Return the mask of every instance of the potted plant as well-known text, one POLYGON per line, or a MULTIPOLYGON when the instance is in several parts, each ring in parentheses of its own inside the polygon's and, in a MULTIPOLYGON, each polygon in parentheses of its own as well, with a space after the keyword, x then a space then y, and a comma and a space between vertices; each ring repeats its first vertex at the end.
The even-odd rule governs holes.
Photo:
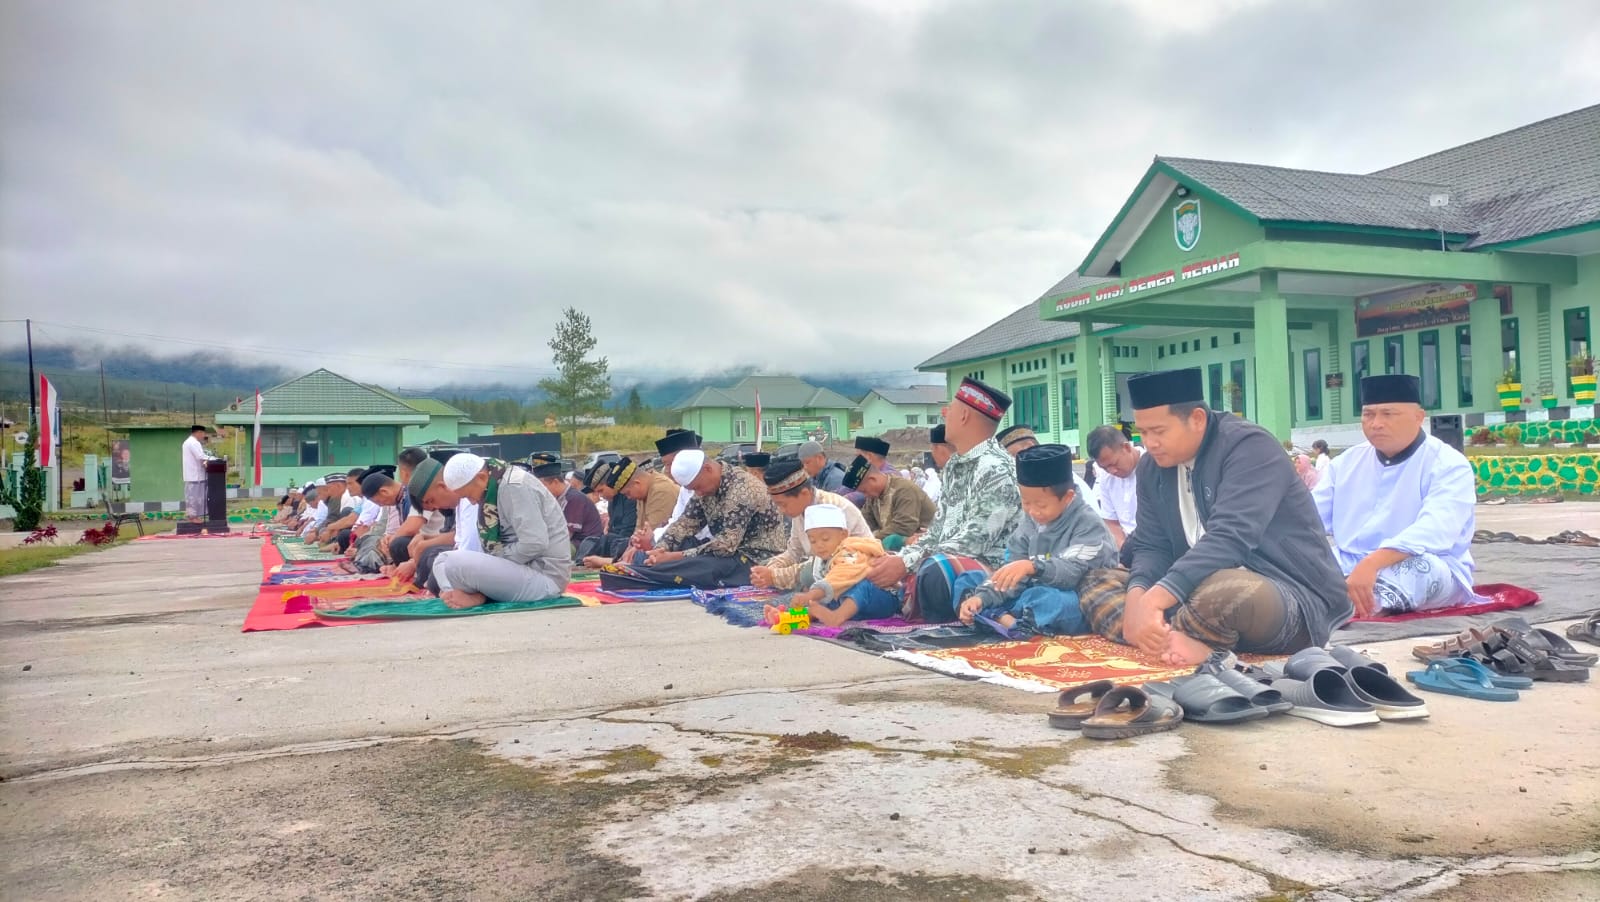
POLYGON ((1549 410, 1555 408, 1559 402, 1559 398, 1555 392, 1553 383, 1549 381, 1540 382, 1540 388, 1541 404, 1544 409, 1549 410))
POLYGON ((1222 389, 1224 394, 1229 400, 1230 409, 1233 413, 1242 414, 1242 402, 1243 390, 1241 386, 1235 382, 1229 381, 1223 385, 1222 389))
POLYGON ((1579 404, 1593 405, 1596 391, 1595 358, 1590 354, 1577 354, 1568 361, 1570 386, 1575 402, 1579 404))
POLYGON ((1522 388, 1517 371, 1512 368, 1506 370, 1499 379, 1497 385, 1497 390, 1502 409, 1506 411, 1520 410, 1522 400, 1521 395, 1522 388))

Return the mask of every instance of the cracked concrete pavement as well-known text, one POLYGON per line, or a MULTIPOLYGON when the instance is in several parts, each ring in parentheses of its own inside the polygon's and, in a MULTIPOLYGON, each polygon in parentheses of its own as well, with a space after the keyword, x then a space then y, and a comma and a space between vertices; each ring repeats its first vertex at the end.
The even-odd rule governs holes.
MULTIPOLYGON (((1509 706, 1429 695, 1430 720, 1341 731, 1286 717, 1234 729, 1194 727, 1128 742, 1097 743, 1046 726, 1051 698, 939 676, 827 644, 733 628, 683 602, 263 634, 237 632, 260 572, 253 541, 136 543, 0 582, 0 803, 6 899, 1192 899, 1600 899, 1600 684, 1540 686, 1509 706)), ((1516 569, 1517 546, 1484 546, 1479 565, 1542 590, 1599 592, 1592 583, 1551 585, 1516 569)), ((1393 667, 1408 667, 1409 640, 1370 647, 1393 667)), ((1579 574, 1600 565, 1600 552, 1562 548, 1579 574)))

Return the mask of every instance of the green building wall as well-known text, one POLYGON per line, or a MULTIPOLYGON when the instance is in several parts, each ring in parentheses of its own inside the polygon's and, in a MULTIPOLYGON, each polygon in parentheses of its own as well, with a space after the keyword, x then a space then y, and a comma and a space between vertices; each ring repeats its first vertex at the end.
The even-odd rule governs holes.
MULTIPOLYGON (((167 428, 131 428, 126 430, 129 442, 129 475, 128 500, 138 502, 181 501, 184 497, 181 449, 189 434, 188 427, 167 428)), ((208 446, 212 454, 227 453, 218 447, 208 446)))
POLYGON ((404 426, 401 441, 403 446, 420 445, 435 441, 450 443, 459 443, 462 434, 460 417, 430 415, 430 421, 427 425, 417 426, 404 426))
MULTIPOLYGON (((682 412, 681 421, 682 428, 693 430, 709 443, 755 442, 755 411, 751 408, 693 408, 682 412)), ((851 410, 847 408, 810 409, 766 408, 762 409, 762 419, 769 427, 763 438, 764 443, 776 442, 776 420, 783 418, 832 418, 834 425, 834 438, 847 441, 851 436, 850 419, 851 410)))
POLYGON ((940 422, 942 405, 899 405, 893 404, 876 395, 872 395, 862 406, 863 423, 860 434, 877 435, 893 430, 908 428, 927 428, 940 422), (915 422, 908 422, 908 417, 915 418, 915 422))

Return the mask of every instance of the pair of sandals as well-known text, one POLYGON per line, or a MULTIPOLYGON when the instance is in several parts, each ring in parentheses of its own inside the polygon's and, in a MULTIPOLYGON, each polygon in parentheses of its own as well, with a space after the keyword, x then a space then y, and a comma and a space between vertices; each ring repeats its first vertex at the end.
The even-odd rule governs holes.
POLYGON ((1568 638, 1600 646, 1600 609, 1587 613, 1584 620, 1568 626, 1565 632, 1568 638))
POLYGON ((1535 628, 1520 616, 1502 620, 1487 628, 1471 628, 1451 638, 1413 648, 1413 656, 1426 664, 1444 658, 1470 658, 1502 676, 1524 676, 1536 681, 1559 682, 1580 682, 1589 680, 1589 669, 1600 660, 1600 655, 1580 651, 1564 638, 1550 630, 1535 628))
POLYGON ((1059 729, 1078 730, 1087 738, 1105 740, 1130 738, 1176 729, 1184 718, 1183 708, 1171 698, 1148 692, 1141 686, 1117 686, 1110 680, 1100 680, 1065 689, 1059 696, 1057 708, 1048 715, 1051 726, 1059 729))
POLYGON ((1421 690, 1486 701, 1508 702, 1519 700, 1519 690, 1531 689, 1534 681, 1529 677, 1500 675, 1471 657, 1438 658, 1428 663, 1426 671, 1407 671, 1406 678, 1421 690))

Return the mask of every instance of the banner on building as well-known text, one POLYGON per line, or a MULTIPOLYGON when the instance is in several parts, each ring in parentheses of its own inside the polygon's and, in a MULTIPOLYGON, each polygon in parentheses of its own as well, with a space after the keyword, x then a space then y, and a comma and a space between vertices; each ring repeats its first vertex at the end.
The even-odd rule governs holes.
MULTIPOLYGON (((1356 336, 1363 338, 1399 332, 1468 323, 1470 319, 1470 305, 1478 296, 1477 286, 1472 283, 1428 283, 1396 289, 1356 299, 1356 336)), ((1511 290, 1509 285, 1496 285, 1493 292, 1499 300, 1502 315, 1508 314, 1511 300, 1511 290)))
POLYGON ((833 417, 794 418, 779 417, 776 421, 777 440, 779 444, 789 444, 810 441, 827 442, 833 434, 833 417))
POLYGON ((131 454, 129 440, 121 439, 111 442, 111 453, 110 478, 113 484, 127 485, 131 478, 131 454))

